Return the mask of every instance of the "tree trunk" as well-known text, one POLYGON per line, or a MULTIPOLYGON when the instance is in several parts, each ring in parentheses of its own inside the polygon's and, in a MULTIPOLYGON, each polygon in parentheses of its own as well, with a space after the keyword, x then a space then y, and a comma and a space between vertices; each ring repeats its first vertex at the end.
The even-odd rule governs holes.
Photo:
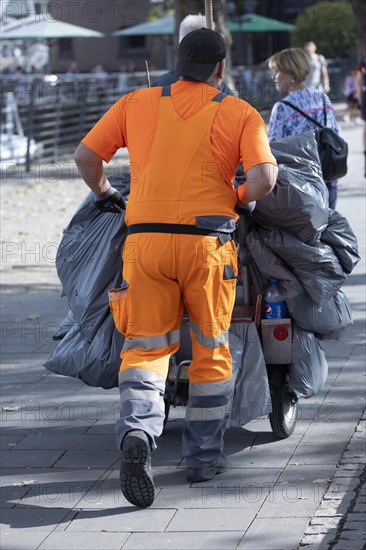
MULTIPOLYGON (((215 26, 215 30, 221 33, 224 38, 226 46, 226 62, 225 81, 233 91, 235 89, 231 73, 231 49, 232 41, 231 34, 227 28, 225 22, 225 10, 226 0, 212 0, 213 6, 213 15, 215 26)), ((175 0, 175 18, 176 22, 174 42, 174 50, 176 55, 178 46, 179 28, 180 23, 188 14, 205 14, 205 0, 175 0)))
POLYGON ((226 46, 226 62, 225 77, 225 81, 232 90, 235 91, 235 85, 232 76, 232 60, 231 56, 232 38, 231 34, 226 25, 225 18, 226 10, 226 0, 218 0, 214 2, 214 13, 215 29, 222 34, 224 38, 226 46))
POLYGON ((365 39, 366 17, 366 2, 363 0, 351 0, 351 4, 354 12, 356 25, 356 38, 357 52, 359 59, 363 58, 366 54, 365 39))

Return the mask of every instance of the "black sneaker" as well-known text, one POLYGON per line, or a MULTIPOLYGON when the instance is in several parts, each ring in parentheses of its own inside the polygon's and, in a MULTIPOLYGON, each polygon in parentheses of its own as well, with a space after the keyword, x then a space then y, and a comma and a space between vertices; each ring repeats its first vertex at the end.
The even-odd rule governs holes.
POLYGON ((122 492, 126 499, 132 504, 145 509, 153 503, 155 495, 153 479, 151 468, 151 449, 149 439, 145 432, 139 430, 135 430, 128 433, 124 439, 121 449, 122 455, 121 459, 120 482, 122 492))
POLYGON ((225 472, 228 468, 227 460, 225 456, 221 456, 216 465, 197 468, 187 468, 187 481, 191 483, 202 482, 208 481, 215 477, 215 475, 225 472))

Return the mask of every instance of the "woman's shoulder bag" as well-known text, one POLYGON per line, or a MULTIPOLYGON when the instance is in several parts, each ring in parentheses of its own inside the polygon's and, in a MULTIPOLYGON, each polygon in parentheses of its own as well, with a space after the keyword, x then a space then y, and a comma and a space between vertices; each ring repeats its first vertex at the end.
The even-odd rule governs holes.
POLYGON ((319 122, 291 103, 284 100, 281 102, 292 108, 317 126, 316 137, 318 144, 318 151, 324 180, 334 180, 344 176, 347 172, 348 143, 330 128, 326 127, 327 120, 326 115, 326 108, 325 99, 323 99, 324 109, 324 125, 320 124, 319 122))

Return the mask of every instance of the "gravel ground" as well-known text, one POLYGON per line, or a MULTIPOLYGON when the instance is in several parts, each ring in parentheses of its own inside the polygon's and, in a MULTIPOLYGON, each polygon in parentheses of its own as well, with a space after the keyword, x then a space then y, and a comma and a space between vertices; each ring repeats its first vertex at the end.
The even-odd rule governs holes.
MULTIPOLYGON (((62 238, 63 230, 67 226, 78 207, 90 191, 78 174, 74 163, 70 160, 54 165, 40 165, 27 174, 22 167, 15 173, 0 173, 1 183, 1 247, 2 253, 1 278, 4 289, 14 285, 43 287, 48 288, 60 286, 55 267, 55 259, 58 246, 62 238)), ((119 155, 118 165, 119 169, 125 169, 127 160, 126 155, 119 155)), ((107 167, 107 174, 112 174, 117 164, 107 167)))

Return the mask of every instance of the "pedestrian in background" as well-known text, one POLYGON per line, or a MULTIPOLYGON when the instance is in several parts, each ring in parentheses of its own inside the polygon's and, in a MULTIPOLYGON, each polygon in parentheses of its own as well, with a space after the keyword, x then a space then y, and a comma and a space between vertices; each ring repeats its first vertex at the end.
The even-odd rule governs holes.
POLYGON ((305 80, 305 85, 310 88, 316 91, 330 93, 330 83, 328 71, 327 66, 327 62, 324 56, 317 53, 317 46, 313 41, 309 41, 304 44, 304 50, 309 58, 310 64, 310 69, 308 74, 305 80))
POLYGON ((16 83, 14 92, 16 97, 17 101, 25 103, 30 93, 31 84, 31 80, 29 76, 26 72, 21 66, 17 66, 13 78, 16 83))
POLYGON ((360 104, 361 110, 361 118, 364 124, 363 131, 363 148, 365 160, 364 176, 366 177, 366 54, 364 54, 358 67, 357 72, 357 94, 358 100, 360 104))
POLYGON ((72 76, 80 73, 80 70, 78 65, 76 62, 72 62, 69 67, 66 73, 67 76, 72 76))
POLYGON ((97 79, 98 84, 100 87, 102 92, 104 92, 108 86, 108 74, 101 64, 97 64, 93 69, 92 71, 97 79))
MULTIPOLYGON (((339 127, 336 121, 334 110, 328 95, 323 92, 307 87, 305 82, 310 70, 310 63, 308 57, 301 48, 289 48, 272 55, 267 61, 268 66, 273 72, 273 78, 275 85, 278 90, 287 94, 282 101, 276 102, 271 111, 268 132, 269 140, 274 141, 288 136, 300 134, 316 128, 316 124, 305 117, 308 115, 319 123, 326 126, 339 133, 339 127), (283 102, 284 100, 302 111, 302 114, 283 102)), ((329 194, 329 208, 335 209, 337 201, 337 194, 338 180, 326 181, 329 194)))
POLYGON ((343 93, 346 98, 347 102, 347 109, 343 119, 346 123, 352 120, 352 114, 354 114, 354 121, 357 123, 361 122, 359 115, 359 104, 357 90, 358 85, 357 82, 357 72, 355 68, 351 68, 343 83, 343 93))
POLYGON ((179 45, 176 73, 181 79, 170 86, 139 89, 122 97, 101 119, 79 145, 75 157, 80 174, 96 196, 96 204, 104 211, 110 206, 113 212, 122 207, 122 196, 110 184, 103 171, 103 160, 109 162, 119 148, 128 146, 131 164, 135 167, 125 216, 128 232, 123 251, 123 283, 120 291, 110 293, 116 327, 125 334, 119 378, 120 400, 120 417, 116 424, 117 447, 122 451, 120 478, 122 492, 128 501, 139 507, 151 506, 155 495, 151 464, 151 450, 155 449, 164 425, 165 410, 163 398, 170 357, 179 349, 180 325, 185 307, 191 320, 192 360, 189 370, 189 394, 183 438, 183 454, 186 462, 188 482, 208 481, 228 468, 223 451, 225 430, 228 425, 233 392, 232 367, 228 336, 236 290, 237 254, 232 235, 238 216, 234 207, 259 199, 269 193, 275 185, 277 174, 276 161, 271 152, 264 122, 256 110, 243 100, 219 92, 225 67, 225 42, 220 34, 210 29, 199 29, 188 34, 179 45), (245 169, 246 181, 235 191, 233 185, 234 174, 241 161, 245 169))

